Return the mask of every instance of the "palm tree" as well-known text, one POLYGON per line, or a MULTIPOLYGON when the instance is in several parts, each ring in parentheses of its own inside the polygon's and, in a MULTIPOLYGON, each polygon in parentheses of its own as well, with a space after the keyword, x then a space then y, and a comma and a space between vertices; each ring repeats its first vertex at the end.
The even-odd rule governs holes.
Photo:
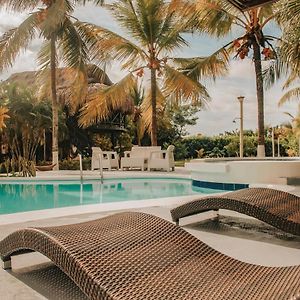
POLYGON ((137 144, 140 146, 142 145, 141 141, 144 135, 145 131, 145 123, 143 119, 143 114, 142 107, 141 107, 145 97, 144 93, 144 89, 141 81, 140 85, 135 87, 132 92, 131 97, 130 97, 134 105, 132 116, 132 120, 135 126, 136 136, 137 140, 137 144))
POLYGON ((228 43, 225 47, 231 52, 236 51, 236 56, 243 60, 249 53, 251 48, 254 63, 256 79, 257 108, 258 116, 258 156, 265 156, 264 118, 264 91, 262 67, 262 53, 265 60, 274 59, 276 54, 271 42, 277 39, 275 36, 264 35, 263 31, 267 25, 275 18, 276 14, 272 5, 266 5, 243 12, 235 7, 227 1, 221 0, 203 1, 198 2, 197 10, 199 11, 199 16, 197 25, 199 30, 204 31, 210 34, 218 37, 225 36, 235 28, 237 33, 242 29, 242 35, 237 36, 234 40, 228 43))
POLYGON ((299 20, 300 2, 297 0, 292 0, 290 1, 280 1, 277 5, 279 13, 277 18, 282 30, 282 38, 277 51, 278 55, 278 59, 267 69, 264 75, 267 85, 271 86, 276 81, 282 77, 286 78, 282 89, 288 89, 291 85, 295 85, 281 97, 279 101, 279 106, 291 100, 300 100, 300 85, 299 87, 300 79, 300 18, 299 20))
MULTIPOLYGON (((24 0, 20 1, 12 0, 4 0, 0 2, 7 7, 16 11, 29 10, 35 9, 26 20, 21 23, 18 27, 10 30, 3 35, 0 40, 0 71, 11 66, 20 52, 28 47, 30 43, 34 38, 41 37, 45 40, 43 45, 40 50, 38 58, 42 73, 49 75, 50 69, 51 87, 52 111, 52 159, 58 170, 58 102, 56 88, 56 70, 59 54, 62 56, 64 64, 71 68, 77 69, 74 78, 74 87, 77 91, 77 100, 81 98, 82 86, 86 86, 85 67, 89 60, 88 55, 88 50, 78 29, 81 23, 76 19, 71 16, 74 9, 75 4, 85 4, 85 0, 78 1, 60 0, 42 0, 43 7, 40 7, 40 1, 34 0, 24 0)), ((103 2, 101 1, 93 0, 98 4, 103 2)))
POLYGON ((126 34, 128 39, 100 26, 83 26, 83 30, 88 27, 93 30, 98 40, 97 44, 90 46, 94 51, 99 50, 97 57, 101 62, 107 62, 112 59, 120 61, 122 68, 130 72, 122 80, 110 87, 105 88, 92 96, 82 111, 81 124, 87 126, 105 117, 104 113, 111 108, 118 107, 136 87, 138 79, 145 76, 149 83, 145 92, 144 102, 141 106, 147 112, 150 128, 152 145, 157 145, 157 107, 166 103, 167 99, 178 102, 185 101, 202 106, 210 99, 206 89, 198 80, 206 76, 216 77, 224 74, 227 64, 227 57, 222 55, 222 51, 218 52, 210 59, 199 58, 185 59, 184 63, 194 63, 194 69, 188 71, 175 68, 183 61, 174 59, 172 55, 179 49, 188 44, 183 35, 190 27, 195 9, 195 5, 183 0, 122 0, 107 6, 115 19, 126 34), (190 72, 197 73, 197 76, 190 76, 190 72), (106 57, 109 52, 110 56, 106 57))

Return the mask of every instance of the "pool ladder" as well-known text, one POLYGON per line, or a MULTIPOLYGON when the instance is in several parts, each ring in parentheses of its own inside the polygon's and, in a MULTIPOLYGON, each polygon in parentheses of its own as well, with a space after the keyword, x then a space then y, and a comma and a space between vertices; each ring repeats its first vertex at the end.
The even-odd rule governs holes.
POLYGON ((80 178, 81 184, 83 181, 83 171, 82 160, 82 156, 83 155, 79 154, 79 158, 80 172, 80 178))
MULTIPOLYGON (((102 158, 103 158, 101 154, 99 154, 99 162, 100 178, 102 185, 103 183, 103 169, 102 158)), ((83 171, 82 160, 82 156, 83 155, 79 154, 79 158, 80 170, 80 180, 82 184, 83 181, 83 171)))
POLYGON ((101 184, 103 184, 103 156, 101 152, 99 155, 99 166, 100 176, 101 184))

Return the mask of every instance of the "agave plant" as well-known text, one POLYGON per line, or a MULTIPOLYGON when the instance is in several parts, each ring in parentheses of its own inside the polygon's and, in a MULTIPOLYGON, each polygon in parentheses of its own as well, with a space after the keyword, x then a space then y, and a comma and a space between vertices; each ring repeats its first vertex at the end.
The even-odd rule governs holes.
MULTIPOLYGON (((52 155, 53 162, 58 167, 58 101, 56 87, 56 69, 59 59, 67 66, 74 69, 74 88, 78 91, 73 94, 78 96, 72 100, 79 100, 85 91, 82 87, 86 87, 87 83, 85 74, 85 67, 89 60, 88 54, 88 50, 77 28, 81 23, 76 19, 72 15, 76 4, 84 4, 87 0, 76 1, 74 0, 44 0, 40 1, 36 0, 3 0, 0 2, 8 8, 16 11, 33 10, 29 15, 19 26, 8 31, 0 38, 0 71, 11 66, 21 51, 27 49, 32 40, 38 37, 44 38, 44 42, 38 55, 38 61, 43 74, 48 76, 51 80, 52 118, 52 155)), ((93 0, 97 4, 102 3, 102 1, 93 0)))
POLYGON ((235 28, 237 33, 242 30, 241 34, 224 46, 230 53, 234 53, 234 56, 241 59, 251 55, 253 57, 256 79, 257 108, 258 116, 258 156, 265 156, 264 118, 264 92, 262 66, 262 59, 267 60, 276 59, 276 52, 273 46, 273 42, 278 40, 277 37, 264 34, 264 30, 267 24, 275 19, 277 12, 271 4, 266 5, 243 12, 238 9, 228 1, 224 0, 200 0, 197 5, 197 9, 199 12, 199 17, 197 23, 197 29, 218 37, 226 35, 235 28))
POLYGON ((177 50, 188 45, 183 33, 190 29, 194 17, 195 5, 189 1, 179 0, 121 0, 107 6, 114 18, 126 34, 126 38, 103 27, 86 25, 82 27, 82 31, 88 30, 92 32, 99 41, 95 44, 90 44, 93 53, 99 52, 95 57, 102 62, 108 62, 112 59, 120 61, 122 69, 128 70, 127 75, 113 86, 105 88, 92 95, 82 111, 81 124, 87 126, 105 117, 107 110, 120 106, 137 87, 139 79, 145 78, 146 85, 144 101, 141 105, 145 122, 150 128, 152 145, 157 145, 157 109, 162 109, 168 101, 192 103, 203 107, 210 98, 206 89, 199 81, 206 76, 216 77, 225 73, 227 65, 227 55, 222 56, 221 51, 209 59, 197 57, 192 59, 175 59, 174 54, 177 50), (185 71, 182 65, 186 63, 194 63, 194 70, 185 71), (192 73, 196 70, 197 76, 192 76, 192 73))

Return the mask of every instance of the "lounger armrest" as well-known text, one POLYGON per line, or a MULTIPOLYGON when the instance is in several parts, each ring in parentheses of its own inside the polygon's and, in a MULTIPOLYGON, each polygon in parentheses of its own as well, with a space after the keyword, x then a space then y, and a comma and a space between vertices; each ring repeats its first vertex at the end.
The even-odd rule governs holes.
POLYGON ((117 152, 111 151, 102 151, 103 158, 106 159, 110 160, 114 159, 118 159, 118 155, 117 152))
POLYGON ((130 157, 131 153, 131 151, 124 151, 124 157, 130 157))
POLYGON ((158 150, 154 151, 151 151, 149 157, 150 160, 153 156, 153 155, 158 154, 160 154, 160 157, 163 158, 166 156, 167 156, 168 152, 167 150, 158 150))

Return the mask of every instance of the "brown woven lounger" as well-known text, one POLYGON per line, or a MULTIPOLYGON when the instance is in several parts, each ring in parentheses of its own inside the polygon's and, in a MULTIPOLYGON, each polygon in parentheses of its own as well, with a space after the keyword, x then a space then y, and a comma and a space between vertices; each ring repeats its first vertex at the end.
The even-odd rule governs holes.
POLYGON ((186 217, 210 210, 226 209, 236 211, 256 218, 282 230, 296 235, 300 235, 300 197, 282 191, 266 188, 248 188, 220 195, 214 196, 213 195, 188 202, 171 210, 172 219, 178 224, 180 218, 186 217))
POLYGON ((151 215, 140 213, 122 213, 101 219, 80 224, 43 228, 31 228, 18 231, 10 235, 0 242, 0 254, 4 264, 9 267, 10 256, 29 250, 37 251, 48 257, 77 284, 90 299, 100 300, 104 299, 133 300, 181 300, 244 299, 281 299, 300 299, 300 266, 288 267, 270 267, 256 266, 233 259, 214 250, 181 228, 167 221, 151 215))

